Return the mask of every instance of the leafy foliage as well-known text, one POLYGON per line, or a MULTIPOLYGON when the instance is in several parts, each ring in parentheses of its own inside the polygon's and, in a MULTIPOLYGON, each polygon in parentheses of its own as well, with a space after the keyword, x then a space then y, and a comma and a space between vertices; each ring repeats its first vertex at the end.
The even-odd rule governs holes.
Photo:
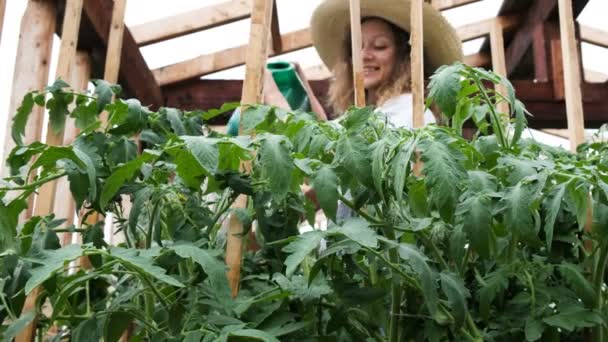
POLYGON ((428 104, 437 103, 448 124, 413 130, 389 127, 371 108, 351 109, 340 122, 316 122, 309 113, 289 112, 263 105, 247 107, 243 119, 244 130, 257 132, 255 138, 227 136, 204 127, 209 119, 239 106, 230 103, 218 110, 186 112, 171 107, 152 111, 135 99, 116 98, 121 88, 98 80, 93 94, 76 94, 62 81, 26 96, 14 119, 12 134, 17 146, 7 158, 12 175, 0 187, 0 318, 3 337, 10 340, 33 320, 40 335, 54 331, 55 339, 116 341, 126 329, 134 340, 168 341, 301 340, 355 341, 441 340, 496 341, 581 340, 591 327, 596 342, 606 338, 606 269, 608 254, 608 145, 600 139, 582 145, 575 154, 521 138, 527 112, 506 79, 481 69, 457 64, 440 68, 431 80, 428 104), (33 217, 19 224, 18 217, 27 208, 27 199, 44 184, 66 177, 79 210, 77 223, 50 215, 33 217), (255 233, 259 247, 245 250, 239 295, 232 298, 225 274, 226 223, 230 214, 255 233), (71 146, 58 147, 22 140, 29 116, 36 106, 48 108, 53 130, 61 130, 68 115, 74 119, 81 133, 71 146), (327 229, 301 233, 304 218, 314 222, 315 206, 300 189, 305 182, 311 184, 323 213, 330 219, 327 229), (98 213, 113 220, 113 228, 125 237, 117 247, 104 242, 103 222, 91 222, 98 213), (35 311, 23 312, 25 296, 35 288, 42 290, 35 311), (84 244, 60 247, 58 233, 80 234, 84 244), (462 138, 459 131, 469 119, 480 129, 470 142, 462 138), (240 194, 248 198, 247 208, 229 209, 240 194), (485 85, 503 85, 509 92, 504 97, 485 85), (508 114, 496 110, 499 102, 509 103, 508 114), (98 119, 102 110, 109 114, 107 126, 98 119), (239 168, 243 160, 252 162, 249 171, 239 168), (344 216, 346 206, 355 217, 344 216))

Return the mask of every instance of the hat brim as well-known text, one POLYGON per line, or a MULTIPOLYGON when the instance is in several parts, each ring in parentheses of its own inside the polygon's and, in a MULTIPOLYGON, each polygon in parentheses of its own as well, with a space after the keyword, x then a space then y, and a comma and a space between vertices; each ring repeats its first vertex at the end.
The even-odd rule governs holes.
MULTIPOLYGON (((342 56, 343 43, 350 29, 349 0, 326 0, 317 7, 312 16, 310 25, 312 42, 324 64, 331 70, 342 56)), ((463 60, 462 44, 455 30, 443 16, 440 12, 427 3, 423 3, 423 42, 426 65, 424 70, 429 73, 441 66, 463 60)), ((411 32, 411 0, 360 0, 361 17, 378 17, 386 20, 398 26, 407 32, 411 32)))

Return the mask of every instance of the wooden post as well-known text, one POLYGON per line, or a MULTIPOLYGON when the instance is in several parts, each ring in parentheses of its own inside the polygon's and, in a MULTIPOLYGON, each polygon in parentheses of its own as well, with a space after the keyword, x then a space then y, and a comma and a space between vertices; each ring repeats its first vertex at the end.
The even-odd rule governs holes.
MULTIPOLYGON (((505 58, 504 42, 502 25, 499 20, 495 19, 491 24, 490 35, 492 61, 493 71, 501 76, 506 77, 507 73, 505 58)), ((509 106, 507 102, 502 102, 498 104, 497 108, 500 113, 504 113, 508 115, 509 111, 509 106)), ((501 85, 497 85, 496 88, 497 92, 506 97, 507 93, 505 87, 501 85)))
POLYGON ((559 0, 560 31, 563 63, 565 95, 568 127, 570 139, 571 150, 575 151, 579 144, 584 143, 584 123, 581 88, 581 77, 579 65, 580 63, 574 29, 574 20, 571 0, 559 0))
MULTIPOLYGON (((91 59, 88 53, 83 51, 76 52, 76 60, 70 76, 67 81, 75 91, 86 92, 91 73, 91 59)), ((66 178, 60 178, 57 185, 56 197, 64 200, 55 203, 53 211, 57 218, 63 218, 67 219, 66 225, 71 224, 75 215, 75 202, 73 201, 68 182, 66 178)), ((64 134, 63 144, 67 145, 71 144, 80 131, 75 127, 74 118, 67 118, 64 134)), ((62 246, 71 244, 72 240, 72 233, 62 233, 61 241, 62 246)))
MULTIPOLYGON (((57 68, 57 77, 67 81, 70 77, 70 73, 76 58, 76 50, 80 21, 82 10, 83 0, 67 0, 62 32, 63 32, 60 52, 59 55, 59 64, 57 68)), ((51 213, 54 205, 56 186, 57 182, 53 181, 43 185, 40 189, 39 194, 36 198, 34 212, 34 216, 42 216, 51 213)), ((16 342, 28 342, 32 341, 35 334, 37 324, 35 320, 23 329, 16 338, 16 342)), ((63 131, 59 132, 54 132, 49 121, 46 143, 50 145, 61 145, 63 142, 63 131)), ((41 290, 37 289, 29 294, 27 298, 22 312, 28 312, 34 310, 36 301, 41 290)))
POLYGON ((351 40, 353 75, 354 97, 356 107, 365 107, 365 98, 364 79, 362 62, 361 49, 362 44, 361 37, 361 27, 360 4, 360 0, 350 0, 350 18, 351 40))
MULTIPOLYGON (((22 19, 15 62, 11 99, 8 112, 10 116, 6 123, 7 127, 4 145, 4 158, 6 158, 15 146, 11 134, 12 118, 17 111, 26 93, 35 90, 42 90, 47 85, 53 38, 55 31, 56 6, 54 2, 41 0, 29 0, 22 19)), ((40 141, 43 122, 44 108, 35 106, 25 130, 24 144, 29 144, 35 141, 40 141)), ((2 178, 9 175, 9 168, 2 164, 0 168, 4 167, 2 174, 2 178)), ((31 216, 31 209, 28 209, 27 217, 31 216)))
MULTIPOLYGON (((242 93, 241 103, 243 106, 241 109, 240 133, 243 133, 243 118, 246 106, 261 102, 262 98, 263 84, 267 58, 271 16, 272 14, 273 0, 255 0, 252 9, 249 43, 247 50, 247 61, 242 93)), ((231 215, 229 219, 229 227, 227 239, 226 255, 225 259, 228 267, 227 276, 233 298, 238 295, 243 244, 243 226, 236 215, 231 215)), ((247 197, 241 194, 235 201, 234 208, 245 208, 247 203, 247 197)), ((251 163, 247 161, 241 164, 241 168, 247 172, 251 171, 251 163)))
POLYGON ((5 0, 0 0, 0 41, 1 43, 2 29, 3 25, 4 17, 6 2, 5 0))
POLYGON ((420 128, 424 126, 424 82, 423 45, 423 0, 411 0, 411 34, 410 38, 411 42, 411 73, 413 104, 413 128, 420 128))
POLYGON ((118 82, 118 78, 121 58, 123 37, 124 35, 124 17, 126 9, 126 4, 127 0, 114 0, 114 4, 108 42, 104 75, 104 79, 108 82, 114 84, 118 82))

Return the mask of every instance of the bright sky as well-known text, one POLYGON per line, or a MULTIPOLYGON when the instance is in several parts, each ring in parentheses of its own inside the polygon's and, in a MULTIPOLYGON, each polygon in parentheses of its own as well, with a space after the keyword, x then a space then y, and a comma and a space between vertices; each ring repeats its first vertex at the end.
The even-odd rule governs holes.
MULTIPOLYGON (((193 58, 200 55, 248 43, 249 20, 243 20, 238 22, 141 48, 142 53, 151 69, 193 58)), ((6 9, 0 44, 0 145, 4 142, 13 77, 13 72, 20 22, 27 0, 7 0, 6 9)), ((226 0, 176 0, 172 1, 146 0, 128 0, 125 21, 127 26, 131 26, 198 8, 223 2, 226 0)), ((285 33, 307 27, 313 10, 321 0, 298 1, 294 0, 277 0, 281 32, 285 33)), ((489 18, 494 17, 499 10, 502 0, 482 0, 484 1, 443 12, 448 20, 456 27, 489 18)), ((589 0, 588 5, 578 19, 581 24, 608 31, 605 15, 608 11, 608 0, 589 0)), ((608 75, 608 50, 585 43, 582 46, 582 56, 584 67, 608 75)), ((304 68, 322 64, 314 49, 310 48, 281 56, 280 58, 299 62, 304 68)), ((209 78, 242 78, 244 69, 240 67, 207 76, 209 78)), ((482 38, 464 44, 465 55, 474 53, 480 49, 482 38)), ((54 78, 59 46, 59 41, 56 37, 53 49, 53 55, 49 80, 54 78)), ((0 157, 4 150, 0 149, 0 157)))

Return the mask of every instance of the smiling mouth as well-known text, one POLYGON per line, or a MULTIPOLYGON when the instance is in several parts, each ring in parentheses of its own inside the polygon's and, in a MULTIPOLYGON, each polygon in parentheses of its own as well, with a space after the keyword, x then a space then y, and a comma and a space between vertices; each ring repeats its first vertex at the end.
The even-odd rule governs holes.
POLYGON ((364 66, 363 71, 367 73, 368 72, 372 72, 380 70, 380 68, 378 67, 365 67, 364 66))

